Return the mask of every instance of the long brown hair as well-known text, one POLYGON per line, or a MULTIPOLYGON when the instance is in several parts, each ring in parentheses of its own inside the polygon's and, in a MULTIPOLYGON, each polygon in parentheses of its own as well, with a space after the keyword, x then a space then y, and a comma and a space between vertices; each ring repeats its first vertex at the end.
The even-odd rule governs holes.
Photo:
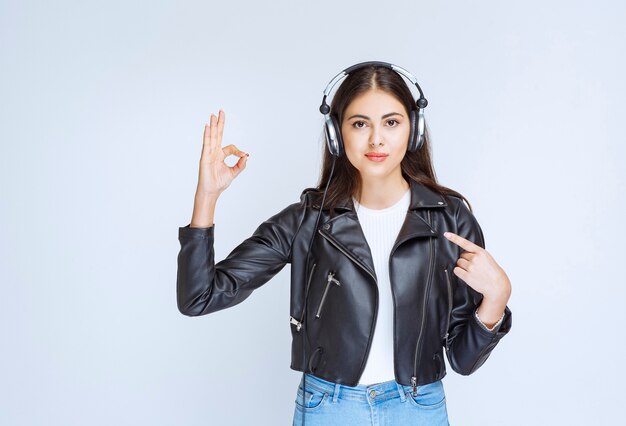
MULTIPOLYGON (((400 101, 408 112, 415 107, 415 101, 411 92, 401 76, 391 69, 375 65, 371 65, 350 73, 340 85, 332 99, 330 114, 336 118, 338 123, 342 123, 345 111, 353 99, 372 89, 378 89, 388 93, 400 101)), ((459 193, 438 183, 431 161, 430 142, 428 126, 425 126, 423 146, 415 152, 407 151, 401 163, 402 176, 408 181, 412 180, 418 183, 422 184, 443 195, 451 194, 459 197, 466 201, 471 212, 472 208, 467 199, 459 193)), ((361 192, 361 179, 359 171, 352 165, 345 154, 336 159, 333 174, 324 203, 324 208, 330 208, 331 216, 334 215, 334 209, 337 203, 353 195, 359 200, 361 192)), ((329 178, 333 159, 327 147, 327 138, 324 131, 324 146, 323 161, 318 186, 314 188, 307 188, 315 192, 323 193, 329 178)))

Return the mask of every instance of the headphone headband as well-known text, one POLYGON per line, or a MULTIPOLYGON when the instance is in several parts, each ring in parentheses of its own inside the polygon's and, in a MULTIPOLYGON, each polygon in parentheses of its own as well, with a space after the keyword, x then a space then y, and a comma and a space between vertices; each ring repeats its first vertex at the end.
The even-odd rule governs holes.
POLYGON ((427 99, 424 97, 423 92, 416 79, 409 71, 397 65, 382 61, 365 61, 351 66, 343 70, 333 77, 324 90, 322 103, 319 109, 322 114, 326 115, 330 112, 330 108, 326 103, 326 99, 335 85, 341 80, 353 72, 357 70, 371 65, 384 67, 392 70, 405 77, 415 85, 420 95, 415 105, 419 108, 425 108, 428 103, 427 99))

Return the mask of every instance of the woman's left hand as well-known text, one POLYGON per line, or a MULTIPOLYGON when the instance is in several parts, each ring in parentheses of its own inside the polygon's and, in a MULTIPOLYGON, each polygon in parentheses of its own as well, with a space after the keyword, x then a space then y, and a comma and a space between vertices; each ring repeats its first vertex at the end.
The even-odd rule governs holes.
POLYGON ((444 236, 464 250, 457 261, 456 266, 453 271, 461 279, 475 290, 481 293, 485 299, 499 302, 504 305, 508 302, 511 292, 511 283, 506 273, 486 250, 474 243, 458 235, 451 232, 445 232, 444 236))

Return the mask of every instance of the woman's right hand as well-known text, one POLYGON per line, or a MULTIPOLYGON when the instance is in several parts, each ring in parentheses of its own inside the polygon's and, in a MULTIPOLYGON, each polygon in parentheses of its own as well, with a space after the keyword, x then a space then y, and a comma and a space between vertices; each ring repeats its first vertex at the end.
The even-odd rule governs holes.
POLYGON ((235 145, 231 144, 222 148, 222 139, 225 120, 225 115, 224 111, 220 109, 218 118, 212 113, 210 117, 210 125, 205 124, 203 144, 199 170, 199 177, 197 189, 197 195, 217 198, 231 183, 245 168, 247 161, 248 154, 238 149, 235 145), (240 157, 236 164, 230 167, 223 160, 230 155, 236 155, 240 157))

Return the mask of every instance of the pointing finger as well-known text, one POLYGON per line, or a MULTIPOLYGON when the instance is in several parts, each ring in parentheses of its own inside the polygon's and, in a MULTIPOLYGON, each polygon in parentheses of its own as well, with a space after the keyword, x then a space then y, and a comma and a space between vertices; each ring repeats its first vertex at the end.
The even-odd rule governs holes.
POLYGON ((456 244, 465 250, 469 252, 479 252, 483 248, 474 243, 454 233, 450 232, 444 232, 444 236, 454 243, 456 244))

